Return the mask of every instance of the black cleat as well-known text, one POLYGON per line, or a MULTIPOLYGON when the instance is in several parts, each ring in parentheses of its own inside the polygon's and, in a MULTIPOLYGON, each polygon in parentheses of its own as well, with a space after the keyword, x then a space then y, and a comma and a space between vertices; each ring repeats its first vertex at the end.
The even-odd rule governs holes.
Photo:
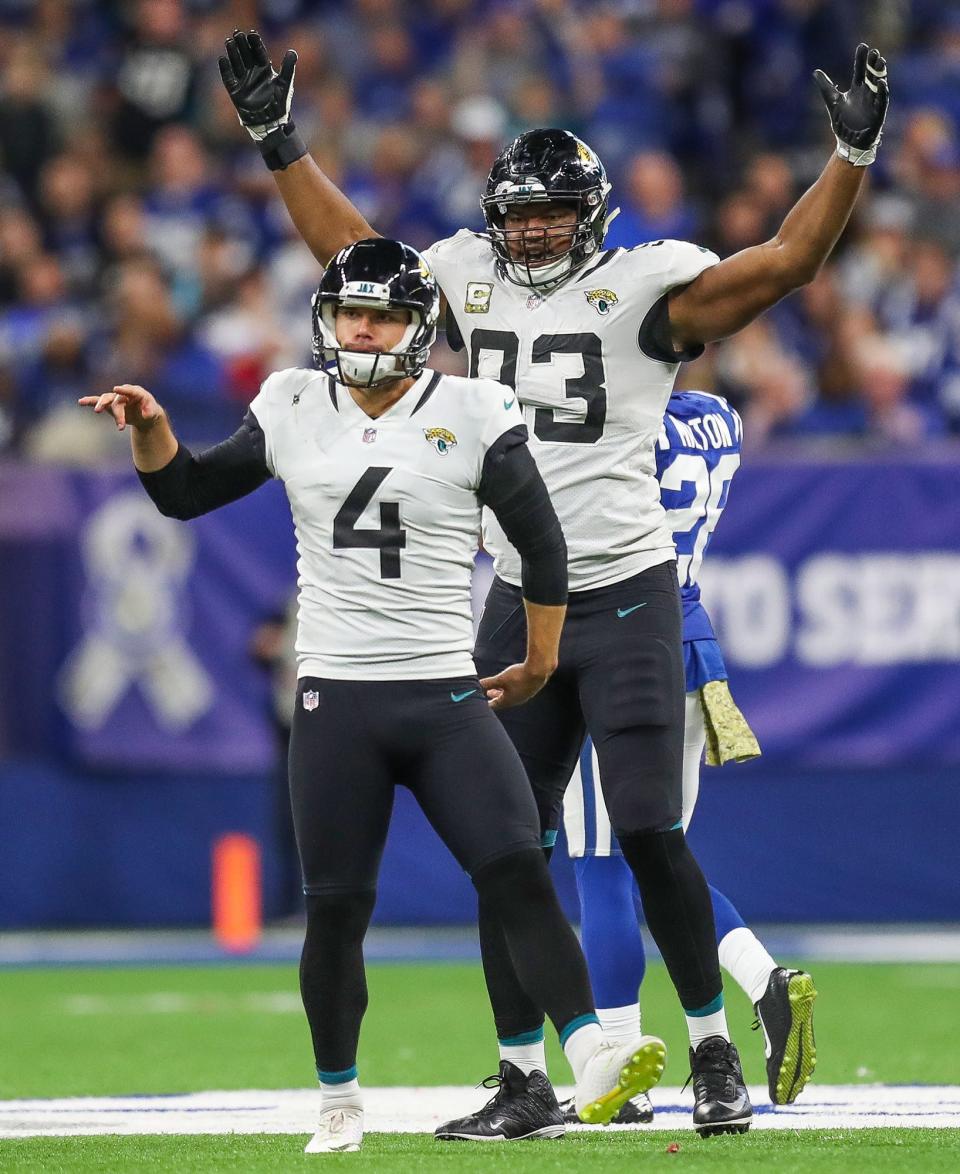
POLYGON ((791 1104, 804 1088, 816 1066, 816 1049, 813 1028, 813 1007, 817 993, 810 975, 802 971, 777 968, 771 975, 765 993, 754 1007, 757 1017, 754 1029, 762 1028, 764 1034, 769 1097, 775 1105, 791 1104))
MULTIPOLYGON (((619 1125, 650 1124, 654 1118, 654 1109, 649 1097, 646 1093, 641 1093, 624 1103, 609 1123, 619 1125)), ((568 1124, 584 1124, 576 1113, 575 1098, 572 1097, 560 1104, 564 1121, 568 1124)))
POLYGON ((739 1056, 735 1045, 719 1036, 710 1036, 689 1052, 695 1102, 693 1117, 694 1127, 701 1137, 730 1133, 744 1133, 749 1129, 752 1118, 752 1107, 743 1078, 739 1056))
POLYGON ((529 1076, 509 1061, 501 1060, 498 1075, 486 1078, 482 1083, 484 1087, 498 1089, 490 1101, 476 1113, 440 1126, 434 1135, 437 1140, 510 1141, 538 1138, 562 1138, 566 1131, 563 1117, 552 1086, 544 1073, 535 1070, 529 1076))

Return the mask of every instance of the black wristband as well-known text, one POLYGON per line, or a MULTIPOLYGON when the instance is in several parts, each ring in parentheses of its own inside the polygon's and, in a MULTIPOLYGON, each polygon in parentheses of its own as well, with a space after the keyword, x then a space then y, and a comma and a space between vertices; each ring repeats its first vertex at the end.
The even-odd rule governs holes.
POLYGON ((308 153, 308 149, 293 122, 287 122, 259 141, 258 145, 265 163, 271 171, 282 170, 308 153))

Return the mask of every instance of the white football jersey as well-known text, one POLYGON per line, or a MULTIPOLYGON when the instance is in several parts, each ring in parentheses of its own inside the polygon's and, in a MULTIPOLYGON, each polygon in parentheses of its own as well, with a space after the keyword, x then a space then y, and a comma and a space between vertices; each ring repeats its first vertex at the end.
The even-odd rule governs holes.
POLYGON ((264 433, 268 469, 284 483, 292 511, 298 547, 299 597, 297 648, 299 676, 368 680, 427 679, 474 674, 471 575, 479 538, 481 509, 477 494, 486 452, 505 432, 523 423, 514 392, 490 380, 460 378, 426 370, 404 396, 377 420, 366 415, 345 388, 323 372, 293 369, 271 374, 250 406, 264 433))
MULTIPOLYGON (((579 591, 618 582, 675 556, 656 480, 654 447, 680 363, 652 359, 639 349, 638 331, 650 308, 671 288, 688 283, 720 259, 715 254, 686 242, 668 241, 602 252, 568 281, 544 295, 503 278, 488 238, 464 229, 425 251, 470 355, 470 376, 491 378, 515 387, 530 434, 530 446, 562 525, 568 548, 570 590, 579 591)), ((489 510, 483 513, 484 546, 494 555, 497 574, 509 583, 520 585, 520 559, 489 510)))

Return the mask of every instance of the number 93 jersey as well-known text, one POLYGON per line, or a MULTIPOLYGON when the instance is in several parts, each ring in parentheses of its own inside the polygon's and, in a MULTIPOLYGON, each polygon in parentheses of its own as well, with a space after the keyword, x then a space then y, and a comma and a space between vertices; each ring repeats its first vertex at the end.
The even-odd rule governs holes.
POLYGON ((361 680, 428 679, 474 675, 471 576, 479 538, 481 506, 477 495, 486 452, 503 434, 523 424, 514 392, 488 380, 470 380, 426 370, 401 399, 377 419, 367 416, 343 386, 321 371, 287 370, 269 376, 250 408, 264 431, 267 469, 284 483, 294 521, 299 559, 298 676, 361 680))
MULTIPOLYGON (((719 259, 714 254, 685 242, 657 241, 636 248, 602 251, 560 286, 543 294, 503 277, 488 238, 463 230, 424 253, 448 301, 448 335, 456 347, 458 332, 469 351, 470 376, 491 378, 516 388, 530 436, 530 446, 564 530, 568 550, 570 590, 579 591, 615 583, 672 558, 674 552, 655 477, 654 447, 680 360, 696 356, 702 347, 681 356, 657 342, 650 323, 663 320, 661 300, 670 289, 688 283, 719 259)), ((494 555, 497 574, 512 585, 521 584, 520 561, 491 512, 484 510, 484 545, 494 555)))
POLYGON ((698 575, 707 546, 727 502, 731 481, 741 461, 742 427, 740 416, 724 398, 700 391, 683 391, 670 396, 656 448, 656 464, 662 501, 676 548, 684 619, 683 636, 685 641, 715 638, 709 618, 700 601, 698 575))

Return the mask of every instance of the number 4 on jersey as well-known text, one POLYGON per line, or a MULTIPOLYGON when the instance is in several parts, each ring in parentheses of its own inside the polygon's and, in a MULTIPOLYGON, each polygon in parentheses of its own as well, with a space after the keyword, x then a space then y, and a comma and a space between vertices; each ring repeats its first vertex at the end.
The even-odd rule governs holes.
POLYGON ((399 579, 401 575, 400 550, 406 547, 406 531, 400 526, 400 507, 398 502, 380 502, 380 525, 378 529, 358 528, 356 524, 391 471, 391 467, 370 467, 363 474, 350 492, 334 518, 333 543, 334 550, 351 548, 380 549, 380 578, 385 579, 399 579))

